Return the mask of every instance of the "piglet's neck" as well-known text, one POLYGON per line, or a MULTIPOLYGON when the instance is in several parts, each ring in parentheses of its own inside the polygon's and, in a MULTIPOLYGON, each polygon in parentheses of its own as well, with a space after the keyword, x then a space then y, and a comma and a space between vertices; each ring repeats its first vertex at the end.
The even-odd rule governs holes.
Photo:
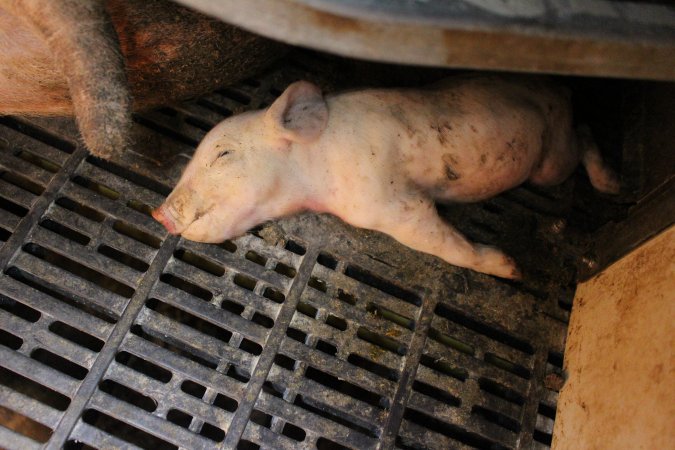
POLYGON ((293 143, 288 154, 286 186, 289 190, 286 197, 291 200, 290 205, 294 212, 305 210, 317 212, 330 212, 329 207, 331 203, 331 193, 334 192, 333 169, 329 165, 325 157, 327 151, 331 151, 331 145, 322 137, 311 143, 293 143))
POLYGON ((308 210, 316 212, 326 212, 335 214, 345 179, 349 178, 349 151, 360 139, 360 127, 351 120, 353 107, 342 95, 333 97, 326 97, 328 109, 328 120, 321 134, 316 140, 307 143, 293 142, 289 147, 286 162, 286 186, 294 191, 286 195, 294 199, 292 203, 298 210, 308 210))

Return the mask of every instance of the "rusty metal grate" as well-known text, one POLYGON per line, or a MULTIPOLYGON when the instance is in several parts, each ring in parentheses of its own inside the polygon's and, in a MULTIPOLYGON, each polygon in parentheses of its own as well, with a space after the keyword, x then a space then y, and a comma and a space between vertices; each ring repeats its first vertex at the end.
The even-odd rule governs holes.
POLYGON ((538 281, 516 284, 458 269, 402 247, 383 235, 350 228, 328 216, 303 215, 266 226, 220 245, 203 245, 171 237, 149 215, 150 208, 159 204, 203 133, 226 115, 268 104, 289 82, 308 74, 288 63, 259 78, 191 102, 136 117, 138 144, 152 155, 126 154, 111 163, 91 158, 77 142, 72 124, 58 120, 30 121, 0 117, 0 419, 0 441, 5 449, 55 448, 316 448, 320 449, 417 448, 549 448, 558 393, 548 380, 561 372, 564 337, 573 289, 573 270, 568 267, 573 249, 536 231, 555 223, 555 213, 570 193, 569 186, 541 193, 522 188, 487 203, 442 209, 469 234, 486 242, 499 242, 502 233, 525 232, 530 245, 520 252, 538 281), (168 155, 168 166, 154 166, 153 155, 168 155))

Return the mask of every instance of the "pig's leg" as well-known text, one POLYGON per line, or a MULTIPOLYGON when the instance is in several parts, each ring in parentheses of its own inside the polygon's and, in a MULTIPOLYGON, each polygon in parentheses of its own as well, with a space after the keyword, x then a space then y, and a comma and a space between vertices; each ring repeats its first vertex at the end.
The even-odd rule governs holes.
POLYGON ((0 6, 20 18, 41 36, 51 52, 56 66, 66 78, 78 126, 87 146, 95 155, 107 158, 118 152, 126 146, 131 123, 130 98, 127 88, 125 68, 115 31, 105 9, 104 2, 95 0, 0 0, 0 6))
POLYGON ((577 130, 577 135, 582 157, 582 163, 586 170, 592 185, 599 191, 604 193, 613 194, 619 193, 620 187, 620 183, 618 178, 614 171, 607 166, 603 160, 599 150, 592 136, 590 129, 586 126, 579 126, 577 130))
POLYGON ((382 217, 388 217, 387 221, 379 222, 377 227, 372 227, 390 235, 400 242, 414 249, 437 256, 451 264, 504 278, 518 279, 521 275, 513 260, 499 250, 490 246, 472 243, 459 232, 440 218, 437 213, 434 203, 429 199, 421 196, 397 203, 401 208, 385 211, 373 211, 382 213, 382 217))

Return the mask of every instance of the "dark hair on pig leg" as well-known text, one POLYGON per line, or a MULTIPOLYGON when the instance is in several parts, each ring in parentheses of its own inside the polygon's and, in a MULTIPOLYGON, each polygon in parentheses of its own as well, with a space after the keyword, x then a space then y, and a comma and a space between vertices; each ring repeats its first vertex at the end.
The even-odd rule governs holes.
POLYGON ((0 0, 0 5, 12 11, 34 29, 44 39, 52 54, 57 67, 66 77, 76 119, 85 144, 94 155, 106 158, 126 147, 131 123, 131 103, 126 81, 125 67, 114 28, 102 1, 96 0, 0 0))

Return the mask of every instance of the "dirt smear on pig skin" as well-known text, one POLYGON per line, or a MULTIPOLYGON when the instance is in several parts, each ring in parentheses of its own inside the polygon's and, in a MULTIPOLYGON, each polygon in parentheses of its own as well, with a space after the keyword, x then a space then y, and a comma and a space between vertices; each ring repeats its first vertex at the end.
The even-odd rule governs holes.
POLYGON ((457 165, 457 160, 451 153, 446 153, 442 155, 442 159, 444 166, 444 171, 446 178, 450 181, 454 181, 460 178, 460 175, 454 170, 453 166, 457 165))

